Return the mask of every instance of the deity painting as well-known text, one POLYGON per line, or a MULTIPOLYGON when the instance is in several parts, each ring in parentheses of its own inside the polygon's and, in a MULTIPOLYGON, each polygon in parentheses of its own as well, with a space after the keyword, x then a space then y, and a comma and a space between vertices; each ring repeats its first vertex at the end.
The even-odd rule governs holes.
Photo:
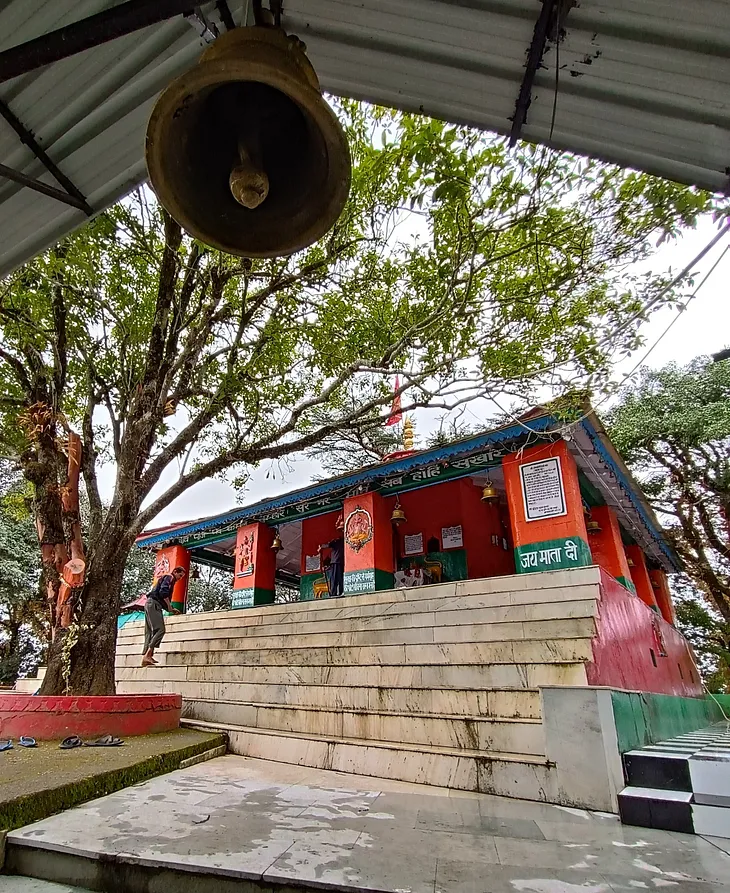
POLYGON ((236 577, 252 575, 254 571, 254 532, 252 531, 248 534, 244 534, 241 538, 237 546, 236 565, 236 577))
POLYGON ((162 554, 155 563, 153 575, 156 580, 166 575, 170 574, 171 570, 169 557, 165 554, 162 554))
POLYGON ((344 525, 344 535, 345 541, 350 548, 357 552, 373 539, 373 525, 370 513, 359 506, 348 515, 344 525))

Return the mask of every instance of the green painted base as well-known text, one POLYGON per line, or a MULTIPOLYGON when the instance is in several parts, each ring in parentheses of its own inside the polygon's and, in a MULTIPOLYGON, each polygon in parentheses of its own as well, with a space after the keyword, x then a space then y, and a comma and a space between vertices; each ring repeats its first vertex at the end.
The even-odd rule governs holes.
POLYGON ((302 575, 300 582, 300 601, 308 601, 328 597, 327 581, 323 572, 311 573, 313 574, 302 575))
POLYGON ((177 611, 183 615, 186 611, 186 606, 184 602, 171 602, 171 608, 177 611))
POLYGON ((453 582, 468 579, 466 550, 461 549, 431 553, 427 555, 405 556, 399 560, 399 570, 407 570, 413 565, 417 567, 425 567, 431 570, 434 575, 435 582, 453 582))
POLYGON ((636 589, 633 582, 622 576, 616 578, 618 582, 622 585, 629 591, 636 596, 636 589))
MULTIPOLYGON (((613 690, 611 696, 619 749, 621 753, 700 729, 723 719, 722 710, 711 697, 699 698, 684 697, 645 692, 630 692, 613 690)), ((717 696, 726 711, 730 705, 730 697, 717 696)))
POLYGON ((590 549, 587 543, 580 537, 572 537, 538 542, 527 545, 518 546, 514 549, 516 573, 525 573, 588 566, 593 563, 590 549))
POLYGON ((273 604, 275 595, 274 591, 256 587, 234 590, 231 602, 231 609, 237 609, 257 606, 262 605, 273 604))
POLYGON ((392 573, 384 571, 380 569, 365 569, 367 570, 350 571, 346 571, 344 575, 344 594, 354 594, 379 590, 383 590, 392 589, 394 584, 394 578, 392 573))

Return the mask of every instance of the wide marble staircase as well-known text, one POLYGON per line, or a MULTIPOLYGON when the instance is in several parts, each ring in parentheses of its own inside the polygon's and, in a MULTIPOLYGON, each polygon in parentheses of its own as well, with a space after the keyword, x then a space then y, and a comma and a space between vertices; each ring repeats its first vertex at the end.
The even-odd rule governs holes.
POLYGON ((598 568, 475 580, 327 600, 170 618, 158 668, 140 669, 143 624, 130 622, 120 631, 116 661, 119 692, 175 691, 183 694, 186 725, 227 732, 233 753, 302 765, 545 801, 557 801, 556 768, 547 760, 539 686, 586 685, 585 663, 591 659, 599 586, 598 568))

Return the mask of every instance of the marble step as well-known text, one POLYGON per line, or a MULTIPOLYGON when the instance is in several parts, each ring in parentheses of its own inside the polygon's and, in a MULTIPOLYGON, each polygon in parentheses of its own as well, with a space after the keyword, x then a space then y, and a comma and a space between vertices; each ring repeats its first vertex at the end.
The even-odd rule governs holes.
POLYGON ((516 752, 533 755, 545 754, 545 743, 542 725, 539 719, 498 719, 479 716, 458 716, 444 717, 437 714, 421 714, 349 710, 345 709, 332 710, 282 705, 251 704, 246 702, 193 700, 185 699, 183 707, 183 718, 215 723, 305 734, 314 734, 340 738, 401 742, 485 751, 516 752))
MULTIPOLYGON (((462 643, 479 643, 530 640, 534 641, 591 638, 596 630, 594 616, 523 622, 483 623, 441 627, 432 625, 422 627, 378 630, 335 631, 311 634, 297 630, 290 633, 261 636, 241 634, 237 631, 228 637, 207 636, 189 640, 178 641, 173 635, 166 636, 164 646, 166 651, 211 650, 241 651, 266 649, 331 648, 370 646, 451 644, 462 643)), ((135 642, 120 640, 117 647, 117 654, 138 653, 141 641, 135 642)))
MULTIPOLYGON (((242 618, 231 618, 225 625, 208 615, 199 615, 204 618, 195 624, 181 624, 176 617, 169 622, 166 637, 167 643, 222 638, 234 639, 326 635, 335 635, 345 638, 355 633, 381 633, 404 630, 406 635, 417 629, 451 629, 454 636, 459 636, 459 630, 481 626, 494 628, 493 638, 507 635, 520 624, 528 628, 529 637, 534 637, 535 624, 553 623, 557 621, 596 617, 597 604, 594 599, 525 605, 507 606, 454 611, 450 610, 374 616, 363 618, 335 618, 319 621, 309 621, 304 624, 285 623, 249 624, 242 618)), ((141 623, 124 627, 119 638, 120 645, 137 645, 143 643, 144 631, 141 623)))
MULTIPOLYGON (((231 648, 228 640, 209 640, 196 649, 187 644, 186 650, 172 650, 165 644, 155 655, 165 667, 186 666, 239 666, 243 665, 272 666, 306 665, 319 666, 344 666, 458 664, 530 664, 563 663, 592 660, 591 632, 587 628, 581 637, 525 639, 490 642, 422 643, 367 645, 347 645, 327 647, 302 644, 297 647, 263 647, 231 648)), ((119 646, 117 657, 117 668, 139 666, 139 648, 119 646)))
MULTIPOLYGON (((576 616, 592 616, 595 612, 597 587, 572 587, 566 598, 555 598, 552 590, 543 590, 538 593, 522 592, 433 598, 415 602, 395 602, 361 606, 352 598, 326 601, 333 606, 325 610, 301 608, 299 604, 271 606, 267 609, 248 609, 184 615, 168 618, 168 634, 186 638, 195 638, 198 631, 220 636, 225 635, 229 629, 244 629, 246 634, 266 635, 263 630, 270 627, 278 631, 293 629, 308 633, 325 631, 329 629, 382 629, 430 625, 447 626, 468 623, 537 620, 576 616), (532 597, 538 594, 546 597, 540 600, 532 597)), ((127 624, 120 632, 120 639, 136 638, 145 634, 142 621, 127 624)), ((307 602, 300 604, 318 606, 322 602, 307 602)))
POLYGON ((554 766, 543 757, 514 753, 504 753, 379 740, 367 740, 267 730, 235 725, 184 720, 182 725, 203 730, 225 731, 229 739, 229 751, 235 754, 280 762, 371 776, 545 802, 559 802, 557 774, 554 766))
MULTIPOLYGON (((493 689, 489 690, 384 688, 325 685, 319 686, 300 683, 284 684, 259 684, 228 682, 184 682, 174 683, 174 690, 187 700, 232 701, 253 704, 278 704, 286 706, 307 707, 335 710, 388 711, 453 715, 539 719, 541 715, 540 695, 538 690, 493 689)), ((138 680, 129 680, 119 685, 120 694, 148 691, 147 674, 138 680)))
POLYGON ((117 678, 120 692, 124 692, 126 685, 141 685, 146 690, 177 692, 182 684, 206 683, 297 686, 306 685, 344 687, 418 690, 439 689, 474 689, 479 690, 495 688, 534 689, 544 685, 566 685, 583 686, 588 683, 583 662, 473 664, 469 665, 421 665, 414 663, 407 665, 357 665, 353 666, 317 665, 262 666, 246 665, 172 665, 149 669, 139 668, 139 654, 136 661, 130 658, 131 666, 117 666, 117 678))

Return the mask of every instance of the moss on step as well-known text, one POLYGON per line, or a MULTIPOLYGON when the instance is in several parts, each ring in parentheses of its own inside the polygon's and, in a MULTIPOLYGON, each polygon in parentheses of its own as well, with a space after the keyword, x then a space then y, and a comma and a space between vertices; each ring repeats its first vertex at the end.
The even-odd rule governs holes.
POLYGON ((18 748, 0 754, 0 770, 3 780, 0 790, 0 829, 10 830, 37 821, 50 815, 159 775, 178 769, 182 761, 226 743, 226 735, 180 729, 176 731, 126 739, 124 746, 117 748, 80 748, 68 751, 59 750, 57 742, 43 742, 35 749, 18 748))

